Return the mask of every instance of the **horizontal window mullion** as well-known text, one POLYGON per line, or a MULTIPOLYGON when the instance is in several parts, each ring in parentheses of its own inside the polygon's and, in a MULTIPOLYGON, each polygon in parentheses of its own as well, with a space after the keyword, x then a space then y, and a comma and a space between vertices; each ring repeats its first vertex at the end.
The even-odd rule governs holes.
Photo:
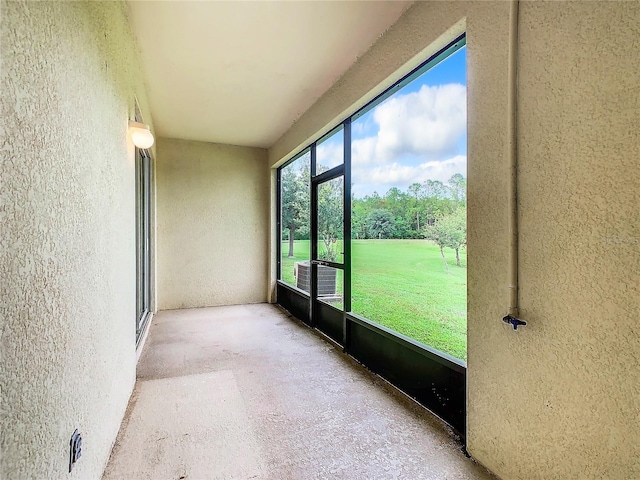
POLYGON ((344 175, 344 164, 337 166, 318 175, 312 178, 313 185, 326 182, 344 175))
POLYGON ((317 264, 315 265, 325 266, 337 269, 343 270, 344 268, 344 264, 340 263, 323 260, 312 260, 312 263, 317 264))

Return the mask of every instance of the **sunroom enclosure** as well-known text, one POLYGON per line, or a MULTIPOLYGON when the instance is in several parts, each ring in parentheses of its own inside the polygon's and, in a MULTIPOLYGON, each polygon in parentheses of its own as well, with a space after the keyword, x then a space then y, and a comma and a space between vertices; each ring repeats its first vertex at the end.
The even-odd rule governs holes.
MULTIPOLYGON (((466 256, 462 253, 466 240, 466 122, 465 52, 466 37, 462 35, 394 84, 368 104, 296 154, 277 169, 277 229, 279 236, 277 255, 277 302, 295 316, 339 344, 343 350, 436 413, 464 437, 466 418, 466 256), (423 144, 403 155, 401 146, 371 149, 369 155, 388 155, 387 164, 392 162, 389 151, 395 148, 398 152, 386 174, 371 160, 361 161, 367 133, 380 114, 380 108, 396 108, 392 115, 401 113, 411 120, 407 108, 419 108, 424 105, 409 105, 422 94, 428 95, 444 87, 452 88, 463 102, 449 107, 462 135, 450 134, 440 151, 454 156, 440 163, 423 144), (395 266, 391 248, 406 253, 432 248, 437 255, 438 265, 412 260, 415 272, 438 268, 437 276, 417 277, 408 309, 403 310, 392 301, 403 285, 387 285, 383 291, 368 292, 366 286, 375 275, 383 282, 386 277, 375 272, 363 275, 367 265, 375 261, 388 263, 398 278, 412 276, 405 266, 395 266), (454 306, 448 305, 439 312, 420 308, 434 299, 432 295, 424 295, 423 286, 437 281, 443 294, 452 298, 454 306), (436 333, 420 327, 431 325, 451 332, 450 339, 441 341, 436 333), (446 165, 447 170, 438 172, 438 179, 426 177, 436 163, 446 165), (380 198, 373 179, 386 186, 384 200, 380 198), (393 198, 403 199, 402 207, 392 208, 393 198), (406 95, 407 105, 398 105, 400 94, 406 95), (444 234, 437 233, 445 224, 453 226, 444 234), (448 187, 442 179, 447 171, 451 176, 448 187), (458 83, 442 84, 457 75, 458 83), (417 171, 422 177, 411 177, 417 171), (377 308, 367 308, 377 302, 377 308)), ((441 141, 448 132, 419 130, 417 134, 441 141)), ((434 95, 428 99, 432 108, 437 101, 434 95)))

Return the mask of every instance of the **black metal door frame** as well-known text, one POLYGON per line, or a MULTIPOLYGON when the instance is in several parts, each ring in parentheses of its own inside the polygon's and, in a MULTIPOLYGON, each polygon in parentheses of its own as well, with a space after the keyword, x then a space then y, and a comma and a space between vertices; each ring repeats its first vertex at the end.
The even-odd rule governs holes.
MULTIPOLYGON (((463 34, 378 96, 317 141, 308 146, 311 154, 310 209, 311 277, 309 294, 277 280, 277 302, 307 324, 321 331, 343 346, 344 351, 415 399, 447 422, 466 440, 466 363, 351 312, 352 272, 351 211, 351 123, 427 70, 467 44, 463 34), (344 178, 343 198, 344 206, 343 247, 344 251, 343 264, 318 260, 317 186, 340 176, 344 178), (343 270, 343 311, 317 300, 317 265, 325 265, 343 270), (344 131, 344 163, 316 176, 316 145, 340 129, 344 131), (318 327, 321 316, 331 316, 334 327, 341 321, 342 333, 341 338, 318 327)), ((281 207, 280 188, 281 166, 277 174, 277 186, 278 223, 281 207)), ((280 278, 281 244, 278 240, 278 279, 280 278)), ((282 231, 279 223, 278 232, 282 231)))
MULTIPOLYGON (((345 171, 345 167, 344 163, 324 172, 320 174, 316 175, 316 147, 318 142, 314 142, 311 146, 311 151, 310 212, 310 232, 311 254, 310 261, 311 267, 310 290, 310 309, 309 313, 310 323, 312 327, 317 328, 320 312, 318 296, 318 285, 317 280, 318 266, 322 265, 345 271, 344 263, 332 262, 318 259, 318 188, 323 184, 332 180, 342 177, 344 182, 345 171)), ((343 209, 346 195, 346 184, 343 190, 343 209)), ((343 223, 343 243, 346 234, 343 223)), ((344 320, 344 308, 345 304, 343 299, 343 308, 342 315, 344 320)), ((331 136, 336 129, 325 136, 326 137, 331 136)), ((343 259, 347 258, 343 253, 343 259)), ((343 298, 344 296, 344 285, 343 287, 343 298)))

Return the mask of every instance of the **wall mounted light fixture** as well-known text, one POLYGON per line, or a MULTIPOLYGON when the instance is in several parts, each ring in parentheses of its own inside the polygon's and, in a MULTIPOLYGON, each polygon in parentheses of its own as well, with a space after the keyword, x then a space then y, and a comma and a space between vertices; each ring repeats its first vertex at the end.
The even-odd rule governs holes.
POLYGON ((143 149, 149 148, 153 145, 154 141, 154 137, 150 130, 150 126, 139 122, 129 121, 129 129, 131 136, 132 141, 136 147, 143 149))

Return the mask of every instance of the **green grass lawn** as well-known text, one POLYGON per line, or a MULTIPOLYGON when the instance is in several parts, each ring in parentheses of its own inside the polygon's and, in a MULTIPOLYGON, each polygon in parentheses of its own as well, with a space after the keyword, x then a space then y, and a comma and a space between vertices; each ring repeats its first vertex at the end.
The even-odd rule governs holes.
MULTIPOLYGON (((438 246, 425 240, 353 240, 352 289, 352 304, 353 312, 405 335, 461 359, 466 360, 466 251, 460 251, 462 267, 456 267, 454 250, 445 250, 449 267, 449 274, 447 274, 438 246)), ((283 242, 282 278, 286 283, 295 284, 293 273, 294 262, 309 259, 309 241, 295 241, 293 258, 287 258, 288 242, 283 242)), ((343 281, 340 274, 338 281, 343 281)))

